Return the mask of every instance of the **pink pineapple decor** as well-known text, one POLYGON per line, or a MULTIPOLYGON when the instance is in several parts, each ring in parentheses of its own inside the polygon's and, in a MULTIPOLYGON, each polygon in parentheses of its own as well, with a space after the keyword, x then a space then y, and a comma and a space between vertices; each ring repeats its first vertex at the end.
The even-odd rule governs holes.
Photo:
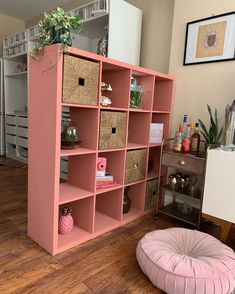
POLYGON ((71 214, 72 213, 72 209, 69 207, 62 207, 62 215, 60 216, 59 223, 59 234, 67 234, 71 233, 71 232, 73 228, 74 223, 73 218, 71 214))

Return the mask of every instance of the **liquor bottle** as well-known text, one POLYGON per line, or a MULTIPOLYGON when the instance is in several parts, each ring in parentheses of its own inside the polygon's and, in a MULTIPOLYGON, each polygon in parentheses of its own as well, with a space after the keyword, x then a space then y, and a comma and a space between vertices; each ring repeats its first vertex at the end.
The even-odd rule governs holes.
POLYGON ((190 151, 191 140, 190 131, 190 124, 189 126, 188 124, 187 129, 184 139, 183 137, 182 146, 182 152, 185 153, 189 153, 190 151))
POLYGON ((176 152, 181 152, 182 150, 182 143, 185 136, 184 132, 183 131, 183 126, 184 125, 180 124, 179 131, 176 132, 175 137, 174 143, 173 146, 173 151, 176 152))
POLYGON ((190 126, 190 135, 191 137, 194 133, 195 127, 195 123, 191 123, 190 126))
POLYGON ((195 129, 193 134, 191 138, 191 152, 196 153, 198 153, 199 152, 200 140, 199 128, 199 124, 197 122, 195 125, 195 129))
POLYGON ((187 131, 188 116, 186 113, 183 118, 183 132, 186 133, 187 131))

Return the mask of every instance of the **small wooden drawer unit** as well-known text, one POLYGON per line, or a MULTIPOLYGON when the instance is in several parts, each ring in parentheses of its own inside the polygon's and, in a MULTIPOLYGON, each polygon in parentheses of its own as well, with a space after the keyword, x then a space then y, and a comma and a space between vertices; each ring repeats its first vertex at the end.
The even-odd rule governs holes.
POLYGON ((152 209, 156 207, 157 199, 157 194, 159 179, 155 179, 147 182, 147 187, 145 203, 145 210, 152 209))
POLYGON ((99 145, 99 149, 101 150, 108 149, 121 148, 125 147, 126 141, 127 116, 127 112, 107 111, 101 111, 100 118, 100 124, 99 145))
POLYGON ((125 185, 126 184, 127 184, 143 180, 145 179, 146 167, 147 153, 147 149, 141 149, 139 150, 135 150, 127 151, 126 162, 125 185))
POLYGON ((98 82, 99 84, 99 63, 91 61, 68 55, 64 55, 64 64, 63 87, 63 103, 70 103, 90 105, 98 105, 99 87, 98 82))
POLYGON ((204 165, 205 161, 204 158, 202 158, 194 156, 189 155, 187 156, 171 152, 163 152, 162 159, 162 164, 167 166, 172 167, 185 171, 191 172, 199 175, 203 175, 204 169, 204 165))

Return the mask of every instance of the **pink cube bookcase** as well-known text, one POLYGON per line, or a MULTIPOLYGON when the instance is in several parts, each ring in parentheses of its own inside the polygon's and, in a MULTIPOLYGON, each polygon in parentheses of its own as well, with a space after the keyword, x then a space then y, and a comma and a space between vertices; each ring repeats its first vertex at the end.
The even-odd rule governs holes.
POLYGON ((28 234, 31 238, 52 255, 57 254, 95 237, 134 220, 150 212, 149 210, 145 210, 145 200, 148 181, 159 177, 158 168, 160 157, 160 144, 149 144, 151 122, 164 123, 164 138, 168 137, 170 127, 175 78, 169 75, 120 62, 75 48, 69 48, 69 52, 72 56, 91 61, 99 64, 98 92, 97 105, 63 103, 63 75, 64 57, 58 53, 58 45, 47 46, 41 59, 37 61, 30 59, 29 96, 29 156, 28 165, 29 169, 28 184, 28 234), (99 140, 100 114, 102 110, 126 112, 127 116, 126 137, 125 147, 120 148, 103 150, 99 150, 99 140), (147 159, 145 178, 141 181, 125 184, 126 157, 129 150, 137 150, 146 148, 147 156, 151 154, 154 159, 154 165, 151 172, 147 172, 147 159), (69 107, 71 119, 77 124, 82 142, 79 148, 71 150, 62 150, 60 145, 62 110, 63 106, 69 107), (107 157, 107 167, 117 183, 115 186, 96 190, 96 163, 98 157, 107 157), (74 220, 74 226, 72 232, 66 236, 58 234, 59 207, 64 205, 71 207, 74 220), (138 84, 143 86, 142 109, 130 108, 130 89, 132 76, 137 79, 138 84), (100 105, 101 93, 101 81, 112 84, 113 91, 108 94, 112 101, 111 107, 104 107, 100 105), (131 208, 128 213, 122 214, 124 191, 125 186, 129 186, 129 194, 131 201, 131 208), (61 160, 65 156, 68 160, 67 181, 60 181, 61 160))

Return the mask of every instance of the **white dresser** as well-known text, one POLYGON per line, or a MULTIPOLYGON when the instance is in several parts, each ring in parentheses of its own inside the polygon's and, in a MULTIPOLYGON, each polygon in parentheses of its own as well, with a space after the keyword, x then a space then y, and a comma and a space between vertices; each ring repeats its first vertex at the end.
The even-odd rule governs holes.
POLYGON ((217 149, 213 149, 208 151, 206 171, 203 203, 202 212, 209 215, 234 223, 235 223, 235 152, 224 151, 219 148, 217 149))
POLYGON ((208 219, 217 222, 221 227, 221 240, 226 241, 229 231, 231 227, 231 223, 235 223, 235 152, 224 151, 219 148, 208 151, 206 170, 204 192, 202 211, 203 215, 208 219))

